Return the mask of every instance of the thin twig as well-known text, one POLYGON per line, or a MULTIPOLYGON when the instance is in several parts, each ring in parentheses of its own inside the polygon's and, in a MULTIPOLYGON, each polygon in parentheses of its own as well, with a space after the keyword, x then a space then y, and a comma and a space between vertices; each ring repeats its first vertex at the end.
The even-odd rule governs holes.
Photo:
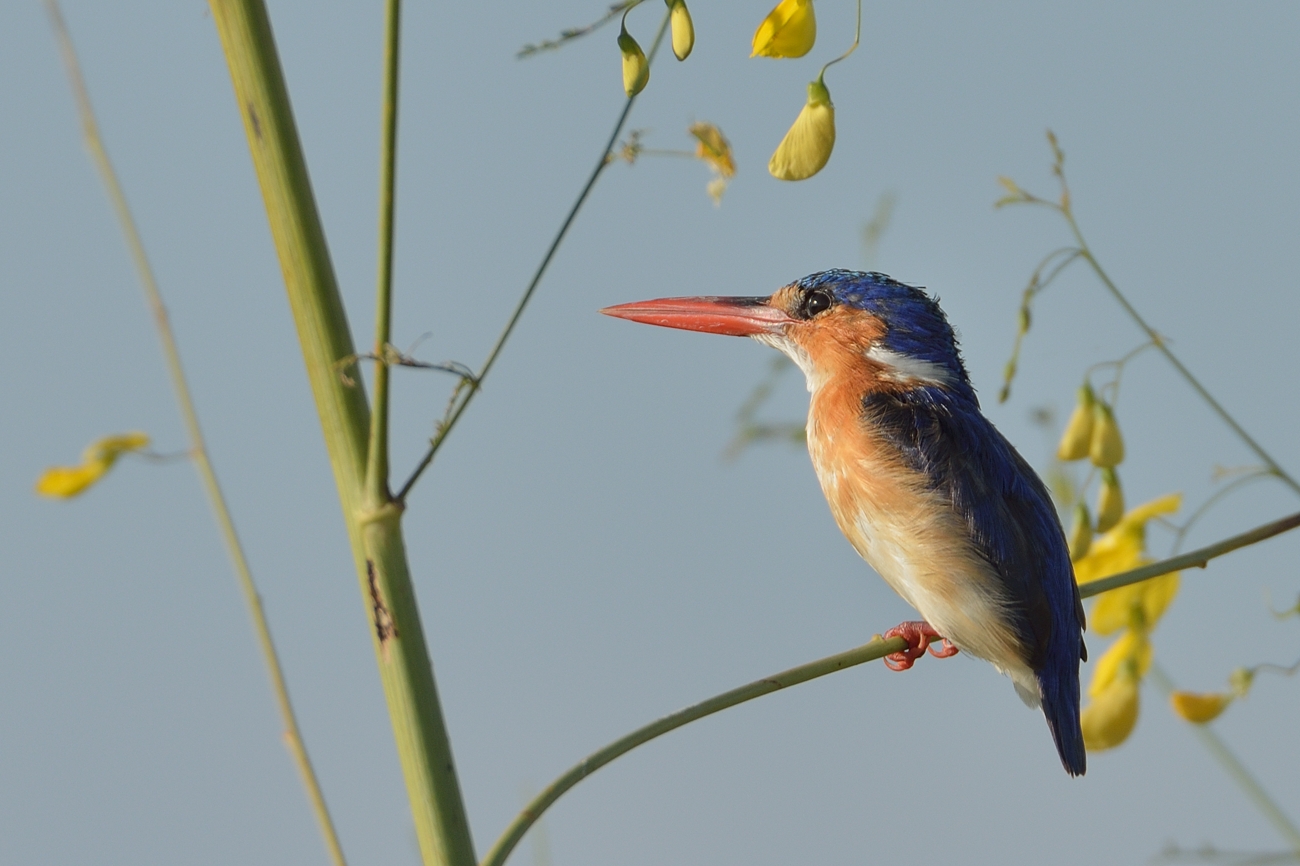
POLYGON ((56 0, 46 0, 46 6, 59 44, 77 106, 87 146, 103 182, 130 251, 158 332, 178 405, 190 440, 190 450, 244 594, 285 729, 284 738, 301 776, 330 855, 336 866, 345 866, 346 861, 298 725, 283 672, 252 573, 208 453, 169 318, 139 232, 102 139, 72 41, 56 0))
MULTIPOLYGON (((472 384, 461 383, 453 394, 447 413, 439 424, 426 452, 394 499, 399 504, 404 503, 411 489, 435 457, 437 452, 472 400, 503 349, 576 217, 601 174, 609 165, 609 158, 637 97, 632 95, 627 100, 591 174, 567 215, 497 340, 472 384)), ((652 63, 669 25, 669 15, 665 14, 648 55, 648 63, 652 63)))

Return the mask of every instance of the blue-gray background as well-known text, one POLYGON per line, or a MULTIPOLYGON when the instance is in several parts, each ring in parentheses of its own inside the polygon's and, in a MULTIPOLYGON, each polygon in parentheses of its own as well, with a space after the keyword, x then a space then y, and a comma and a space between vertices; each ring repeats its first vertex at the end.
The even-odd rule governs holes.
MULTIPOLYGON (((763 294, 814 269, 864 265, 860 230, 885 191, 900 202, 877 256, 880 268, 941 295, 993 420, 1041 467, 1053 443, 1029 421, 1035 405, 1067 412, 1084 367, 1133 348, 1140 336, 1081 269, 1042 297, 1013 402, 994 402, 1021 289, 1036 260, 1068 237, 1046 211, 993 211, 1000 173, 1052 194, 1045 127, 1062 137, 1081 223, 1116 279, 1251 432, 1296 472, 1298 313, 1300 7, 1293 4, 866 4, 861 50, 828 74, 840 132, 830 167, 806 184, 777 183, 763 169, 819 66, 850 42, 851 3, 819 3, 820 41, 809 59, 782 62, 746 59, 767 1, 694 6, 699 44, 687 64, 661 59, 631 121, 655 147, 688 147, 686 124, 707 118, 731 136, 740 172, 718 210, 707 201, 701 164, 661 158, 612 167, 600 183, 488 385, 414 496, 406 523, 411 557, 477 845, 483 851, 529 794, 593 749, 653 717, 744 682, 860 643, 911 614, 838 536, 802 451, 771 445, 722 462, 739 402, 767 368, 770 352, 749 342, 637 327, 595 315, 601 305, 677 293, 763 294)), ((288 756, 240 596, 191 469, 127 460, 90 494, 69 503, 36 500, 32 480, 106 432, 146 429, 164 452, 184 448, 183 434, 132 268, 84 149, 55 43, 37 2, 0 6, 0 438, 0 861, 15 863, 322 863, 322 848, 288 756)), ((1043 722, 988 665, 962 657, 895 676, 877 663, 772 696, 678 731, 615 763, 564 798, 545 820, 553 864, 957 862, 1141 863, 1169 844, 1275 849, 1283 844, 1148 687, 1137 733, 1075 781, 1062 773, 1043 722)), ((353 864, 415 862, 415 843, 338 508, 226 70, 206 6, 195 3, 66 4, 98 112, 168 301, 209 438, 275 630, 309 745, 353 864)), ((513 51, 599 14, 600 1, 407 4, 405 24, 395 342, 434 360, 479 362, 585 177, 623 101, 613 30, 524 62, 513 51)), ((271 11, 341 284, 361 343, 369 342, 373 272, 381 10, 374 4, 273 3, 271 11)), ((1295 599, 1300 538, 1287 536, 1192 573, 1157 635, 1157 655, 1183 686, 1213 689, 1235 665, 1297 656, 1297 622, 1275 623, 1264 604, 1295 599)), ((1122 473, 1131 503, 1181 489, 1194 506, 1212 491, 1212 467, 1253 461, 1162 362, 1150 355, 1131 365, 1118 409, 1130 450, 1122 473)), ((1268 678, 1217 726, 1285 809, 1300 816, 1296 681, 1268 678)), ((395 467, 411 465, 446 399, 446 376, 398 371, 395 467)), ((1281 486, 1260 485, 1222 505, 1189 539, 1203 543, 1296 508, 1281 486)), ((788 376, 766 416, 794 420, 806 405, 801 384, 788 376)), ((630 22, 647 43, 660 11, 648 3, 630 22)))

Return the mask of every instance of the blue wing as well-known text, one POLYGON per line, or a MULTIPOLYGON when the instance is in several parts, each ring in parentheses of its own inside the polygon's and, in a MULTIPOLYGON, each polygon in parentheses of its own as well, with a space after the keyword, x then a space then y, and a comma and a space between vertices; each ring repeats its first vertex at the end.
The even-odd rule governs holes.
POLYGON ((1044 711, 1066 770, 1076 775, 1084 772, 1085 758, 1079 723, 1078 661, 1087 657, 1082 638, 1084 615, 1063 531, 1047 490, 1032 468, 982 414, 972 393, 956 393, 935 385, 894 392, 868 394, 863 401, 863 420, 876 434, 889 440, 918 472, 923 472, 965 520, 972 541, 1004 581, 1013 604, 1013 623, 1028 653, 1026 661, 1038 676, 1044 711))

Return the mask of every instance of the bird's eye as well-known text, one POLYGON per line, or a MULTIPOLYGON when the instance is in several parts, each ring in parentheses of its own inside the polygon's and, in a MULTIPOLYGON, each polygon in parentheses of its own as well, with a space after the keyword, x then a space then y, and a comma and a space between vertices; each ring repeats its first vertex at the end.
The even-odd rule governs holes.
POLYGON ((830 308, 833 302, 831 295, 823 290, 817 289, 809 292, 805 295, 802 305, 802 312, 805 318, 810 318, 830 308))

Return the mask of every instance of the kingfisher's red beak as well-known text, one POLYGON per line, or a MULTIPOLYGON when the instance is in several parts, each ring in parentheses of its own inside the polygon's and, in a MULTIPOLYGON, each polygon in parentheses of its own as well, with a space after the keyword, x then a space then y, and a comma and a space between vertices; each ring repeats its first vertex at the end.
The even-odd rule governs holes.
POLYGON ((752 336, 765 333, 780 333, 786 324, 793 320, 786 312, 770 305, 767 297, 684 297, 659 299, 618 305, 599 310, 602 314, 653 325, 733 336, 752 336))

